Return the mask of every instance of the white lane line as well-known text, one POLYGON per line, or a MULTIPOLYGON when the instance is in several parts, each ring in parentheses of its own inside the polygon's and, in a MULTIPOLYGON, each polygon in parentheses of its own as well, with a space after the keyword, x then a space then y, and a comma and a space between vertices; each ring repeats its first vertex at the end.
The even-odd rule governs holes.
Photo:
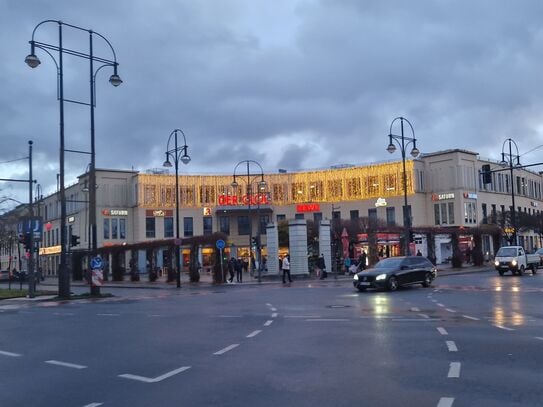
POLYGON ((500 325, 494 325, 495 327, 508 331, 513 331, 516 329, 507 327, 500 325))
POLYGON ((65 367, 77 369, 84 369, 88 367, 86 366, 80 365, 71 363, 54 360, 47 360, 49 361, 45 361, 45 363, 65 367))
POLYGON ((455 399, 454 398, 446 397, 441 397, 437 405, 437 407, 452 407, 453 403, 455 399))
POLYGON ((535 339, 542 340, 543 340, 543 337, 535 337, 535 339))
POLYGON ((439 301, 435 299, 430 300, 435 303, 436 303, 439 301))
POLYGON ((113 313, 100 313, 96 315, 98 316, 102 316, 115 317, 119 317, 120 315, 121 314, 113 313))
POLYGON ((278 310, 274 307, 271 307, 270 310, 274 312, 278 310))
POLYGON ((19 357, 23 355, 16 353, 15 353, 4 351, 0 351, 0 355, 14 357, 19 357))
POLYGON ((54 312, 53 315, 58 316, 72 316, 76 315, 74 313, 64 312, 54 312))
POLYGON ((409 309, 411 310, 409 311, 414 312, 420 312, 420 309, 417 307, 413 307, 409 309))
POLYGON ((436 305, 438 305, 440 307, 445 307, 445 305, 441 303, 437 303, 436 305))
POLYGON ((322 316, 320 315, 285 315, 284 318, 319 318, 322 316))
POLYGON ((221 355, 239 346, 239 344, 232 344, 212 354, 215 355, 221 355))
POLYGON ((271 317, 274 318, 276 318, 278 315, 278 313, 272 313, 271 317))
POLYGON ((272 307, 272 304, 271 303, 267 303, 266 304, 268 307, 272 307))
POLYGON ((247 338, 251 338, 257 335, 263 331, 261 330, 256 330, 252 332, 245 337, 247 338))
POLYGON ((154 383, 159 382, 191 368, 191 366, 185 366, 166 373, 160 376, 153 378, 129 374, 124 374, 117 376, 119 377, 132 380, 140 381, 146 383, 154 383))
POLYGON ((445 310, 452 313, 456 313, 458 311, 448 308, 445 309, 445 310))
POLYGON ((86 407, 97 407, 103 405, 103 403, 95 403, 97 402, 93 403, 83 406, 86 407))
POLYGON ((219 315, 216 317, 223 318, 240 318, 243 316, 239 315, 219 315))
POLYGON ((267 320, 264 324, 264 326, 270 326, 273 322, 273 320, 267 320))
POLYGON ((459 378, 460 376, 461 363, 459 362, 451 362, 450 365, 448 374, 448 378, 459 378))
POLYGON ((396 318, 391 320, 393 321, 391 322, 430 322, 437 321, 437 319, 433 319, 429 318, 428 319, 420 318, 419 319, 413 318, 396 318))
POLYGON ((440 334, 446 336, 444 335, 448 335, 448 333, 446 329, 442 327, 438 327, 437 329, 440 334))
POLYGON ((450 352, 454 352, 458 351, 457 347, 454 341, 446 341, 446 343, 447 347, 450 352))
POLYGON ((422 318, 429 319, 430 317, 429 315, 420 313, 418 315, 422 318))
POLYGON ((467 315, 463 315, 463 317, 471 320, 478 321, 481 319, 474 317, 467 315))
POLYGON ((349 319, 339 318, 334 319, 334 318, 318 318, 314 319, 307 319, 304 321, 311 322, 342 322, 349 321, 349 319))

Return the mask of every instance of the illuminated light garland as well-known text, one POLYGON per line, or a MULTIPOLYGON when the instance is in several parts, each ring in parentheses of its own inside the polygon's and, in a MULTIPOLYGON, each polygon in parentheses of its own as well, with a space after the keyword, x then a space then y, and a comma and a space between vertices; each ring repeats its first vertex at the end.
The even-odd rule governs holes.
MULTIPOLYGON (((263 174, 267 184, 266 191, 270 195, 271 204, 281 206, 305 202, 326 203, 397 197, 403 196, 402 161, 365 166, 291 173, 263 174)), ((218 206, 218 196, 223 195, 237 195, 239 199, 249 190, 248 186, 242 184, 234 190, 231 185, 232 175, 179 175, 180 206, 195 208, 218 206)), ((138 200, 143 208, 175 208, 175 176, 159 174, 138 174, 138 200)), ((414 194, 413 180, 414 164, 413 160, 407 160, 406 164, 408 196, 414 194)), ((251 180, 251 191, 258 191, 257 179, 251 180)))

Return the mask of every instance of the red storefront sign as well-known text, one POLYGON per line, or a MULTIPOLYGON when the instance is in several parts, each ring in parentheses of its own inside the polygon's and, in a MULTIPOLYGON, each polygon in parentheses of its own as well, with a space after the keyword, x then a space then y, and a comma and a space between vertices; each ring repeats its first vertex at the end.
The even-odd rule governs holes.
POLYGON ((306 204, 301 204, 297 205, 296 210, 298 213, 311 212, 319 212, 320 210, 320 204, 316 203, 310 203, 306 204))
MULTIPOLYGON (((376 236, 379 244, 380 243, 394 243, 399 242, 400 238, 400 234, 394 233, 377 233, 376 236)), ((368 240, 368 236, 367 232, 362 234, 357 235, 360 242, 367 242, 368 240)))
POLYGON ((255 194, 253 195, 242 195, 240 198, 236 195, 219 195, 218 200, 218 204, 221 206, 249 205, 265 205, 269 204, 268 195, 266 194, 255 194))

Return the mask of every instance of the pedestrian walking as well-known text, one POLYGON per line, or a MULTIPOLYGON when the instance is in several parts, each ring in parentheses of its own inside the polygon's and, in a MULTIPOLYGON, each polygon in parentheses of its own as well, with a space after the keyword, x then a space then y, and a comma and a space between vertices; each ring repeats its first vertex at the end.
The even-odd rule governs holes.
POLYGON ((318 267, 320 270, 320 278, 321 280, 326 278, 327 277, 326 266, 324 256, 321 252, 320 258, 319 256, 318 261, 318 267))
POLYGON ((290 268, 289 255, 288 255, 284 257, 282 261, 282 272, 283 270, 282 278, 283 284, 286 284, 286 280, 285 278, 288 274, 288 278, 289 282, 292 282, 290 271, 290 268))
POLYGON ((236 279, 237 282, 240 283, 242 282, 242 272, 243 268, 242 264, 243 264, 241 259, 239 258, 238 258, 235 263, 236 279))
POLYGON ((236 259, 233 257, 232 256, 228 262, 227 266, 230 278, 227 280, 231 283, 232 283, 234 278, 235 272, 235 267, 236 259))
POLYGON ((366 251, 365 253, 364 249, 359 257, 358 270, 362 271, 366 269, 367 258, 366 251))

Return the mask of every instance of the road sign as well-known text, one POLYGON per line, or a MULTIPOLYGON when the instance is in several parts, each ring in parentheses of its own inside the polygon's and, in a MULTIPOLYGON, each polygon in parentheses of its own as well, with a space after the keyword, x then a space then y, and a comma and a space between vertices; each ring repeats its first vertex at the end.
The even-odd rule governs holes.
POLYGON ((91 259, 91 268, 94 269, 102 269, 102 261, 101 257, 97 256, 91 259))
POLYGON ((216 245, 217 249, 221 250, 225 248, 226 244, 224 240, 220 239, 216 241, 216 245))

